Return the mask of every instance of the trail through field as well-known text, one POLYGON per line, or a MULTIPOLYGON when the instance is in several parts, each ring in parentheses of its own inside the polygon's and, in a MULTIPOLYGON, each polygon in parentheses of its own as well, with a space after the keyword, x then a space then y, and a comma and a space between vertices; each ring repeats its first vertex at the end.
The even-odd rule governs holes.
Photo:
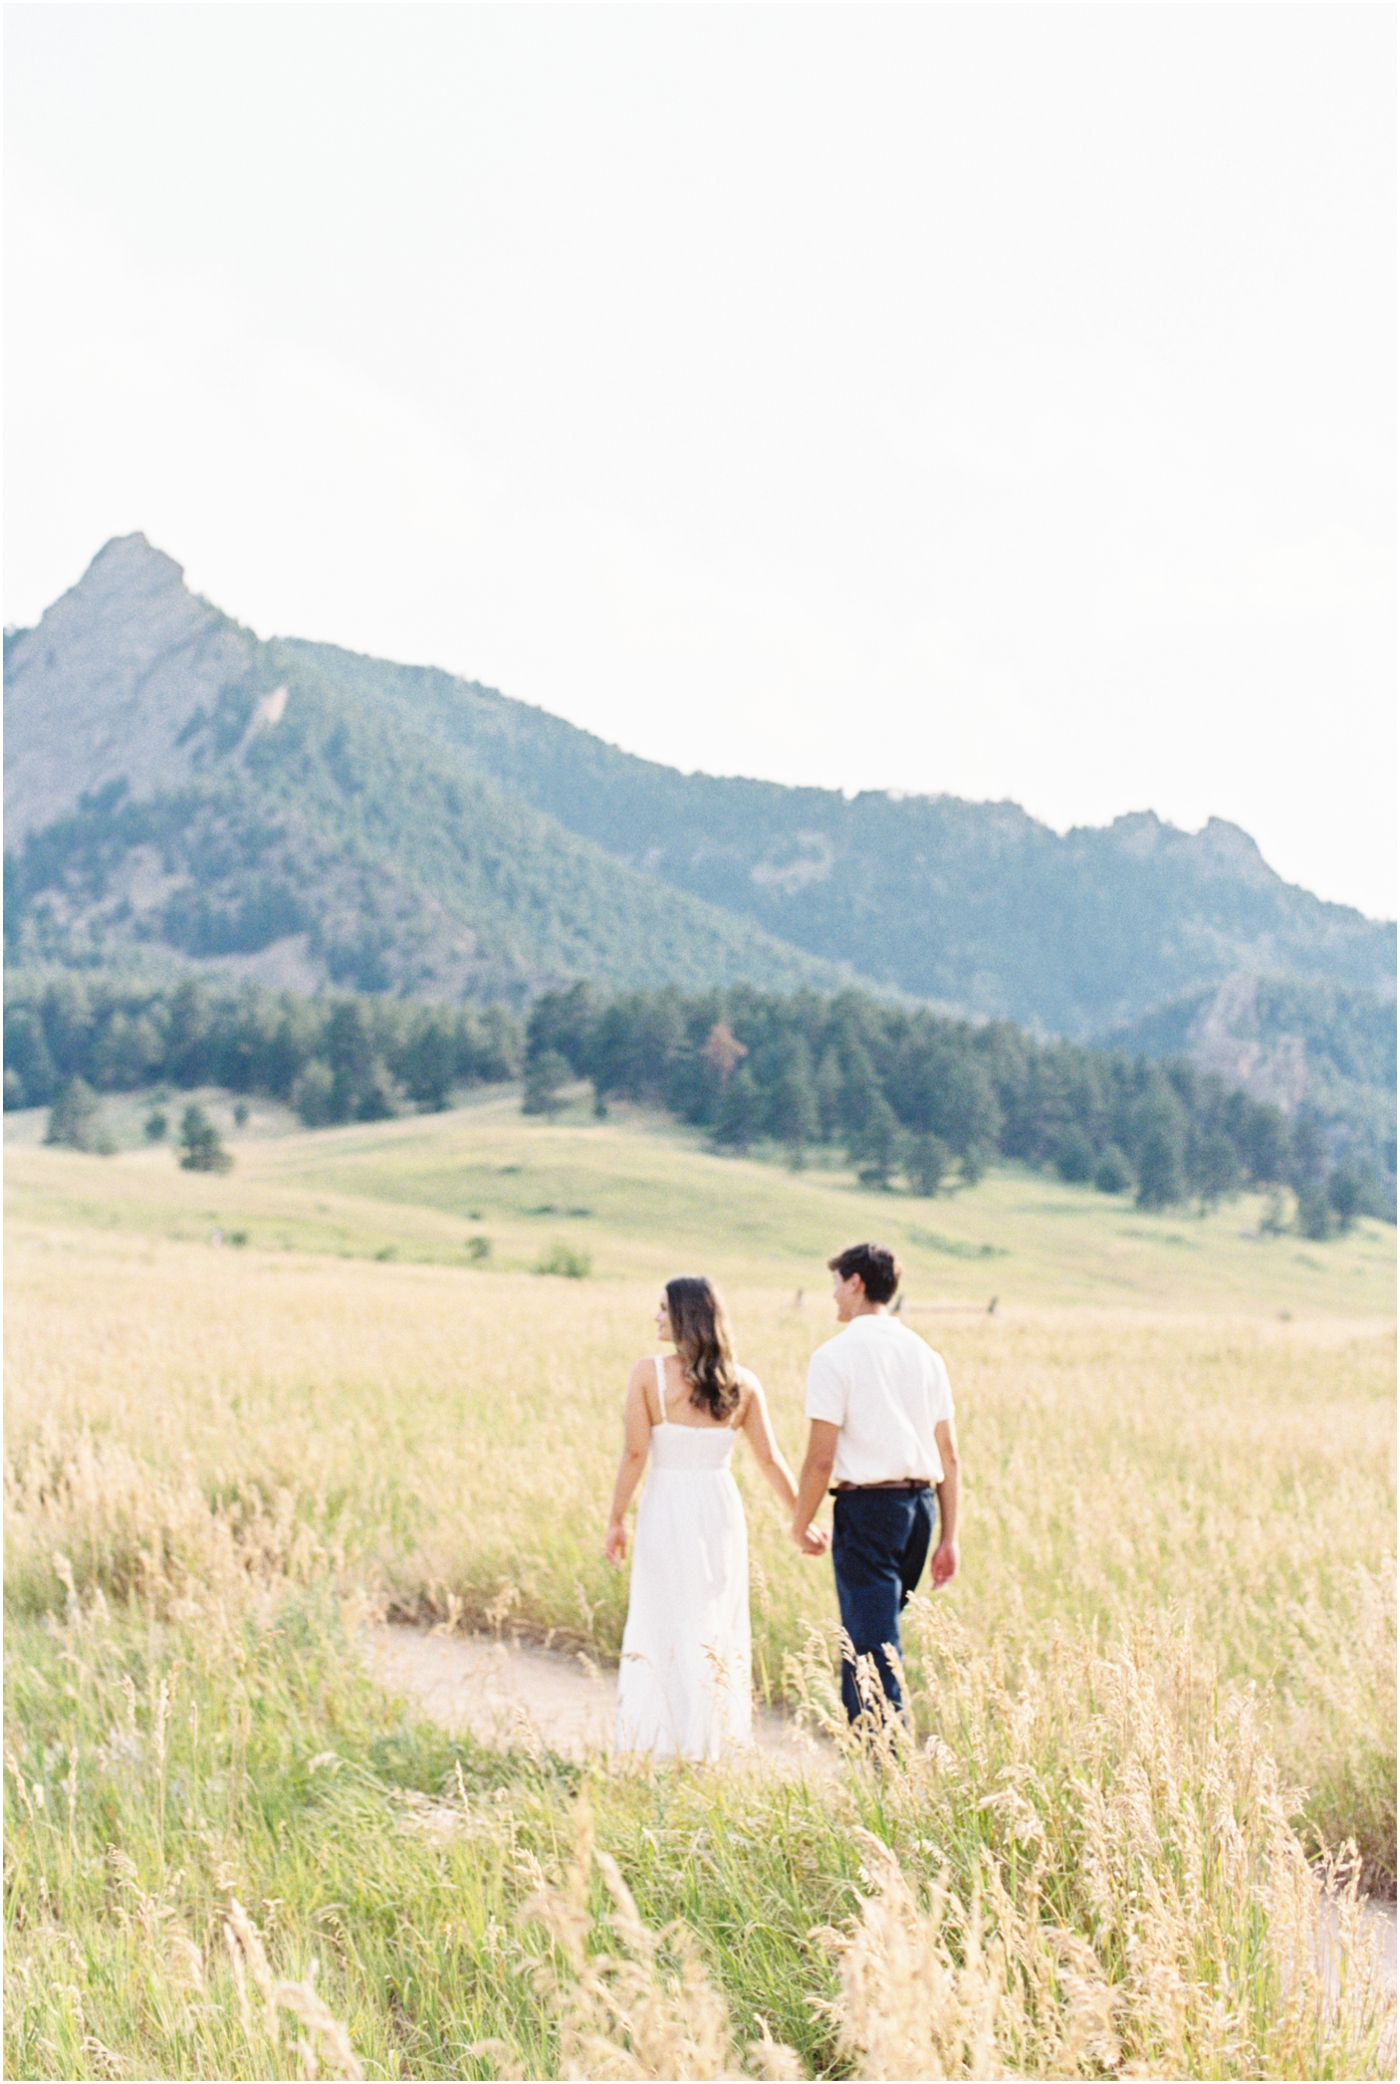
MULTIPOLYGON (((373 1667, 386 1687, 414 1698, 431 1718, 454 1734, 467 1733, 499 1749, 533 1743, 576 1761, 610 1750, 617 1698, 617 1673, 584 1657, 480 1635, 439 1635, 405 1624, 383 1624, 370 1632, 373 1667)), ((832 1773, 839 1767, 836 1753, 786 1716, 760 1707, 753 1718, 757 1752, 787 1770, 832 1773)))
MULTIPOLYGON (((383 1624, 369 1631, 372 1666, 385 1686, 416 1701, 428 1716, 455 1735, 467 1733, 496 1748, 536 1745, 577 1761, 610 1749, 617 1695, 617 1674, 584 1657, 480 1635, 442 1635, 404 1624, 383 1624)), ((759 1755, 786 1770, 830 1774, 840 1770, 836 1751, 774 1710, 758 1709, 753 1725, 759 1755)), ((1366 1916, 1377 1941, 1379 1974, 1394 1988, 1397 1977, 1397 1905, 1375 1899, 1366 1904, 1366 1916)), ((1330 1933, 1326 1921, 1319 1935, 1319 1956, 1331 1971, 1330 1933)))

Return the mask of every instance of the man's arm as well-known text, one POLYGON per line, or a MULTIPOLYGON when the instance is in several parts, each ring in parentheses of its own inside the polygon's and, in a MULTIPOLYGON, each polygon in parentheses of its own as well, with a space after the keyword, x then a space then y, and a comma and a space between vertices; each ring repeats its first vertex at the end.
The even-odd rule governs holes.
POLYGON ((935 1428, 935 1438, 944 1475, 936 1487, 940 1514, 939 1539, 930 1567, 931 1580, 935 1588, 949 1583, 957 1573, 959 1558, 956 1535, 959 1498, 959 1465, 953 1422, 949 1419, 939 1421, 935 1428))
POLYGON ((798 1485, 797 1499, 793 1510, 792 1537, 797 1546, 807 1553, 815 1552, 808 1546, 808 1531, 829 1485, 835 1459, 840 1427, 828 1421, 813 1419, 810 1423, 809 1441, 798 1485))

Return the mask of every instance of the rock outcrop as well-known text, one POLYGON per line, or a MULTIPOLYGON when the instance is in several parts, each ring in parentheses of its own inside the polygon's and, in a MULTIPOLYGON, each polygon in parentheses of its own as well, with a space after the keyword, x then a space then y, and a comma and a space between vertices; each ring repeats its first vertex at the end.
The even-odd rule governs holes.
POLYGON ((46 611, 36 628, 18 633, 5 644, 5 843, 11 848, 105 790, 149 795, 187 780, 199 751, 191 720, 212 714, 225 691, 245 680, 253 664, 255 639, 184 586, 182 568, 138 533, 110 540, 77 583, 46 611))

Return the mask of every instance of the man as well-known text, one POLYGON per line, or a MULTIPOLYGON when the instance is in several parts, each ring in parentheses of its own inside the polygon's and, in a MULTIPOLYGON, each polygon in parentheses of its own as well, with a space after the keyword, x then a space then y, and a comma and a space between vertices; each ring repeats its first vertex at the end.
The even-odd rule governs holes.
MULTIPOLYGON (((950 1583, 957 1571, 958 1466, 950 1385, 943 1359, 889 1311, 902 1274, 894 1253, 874 1243, 850 1246, 828 1262, 841 1332, 812 1355, 805 1406, 811 1429, 793 1516, 793 1540, 802 1548, 823 1493, 831 1485, 835 1499, 832 1552, 842 1623, 856 1658, 872 1658, 885 1694, 896 1712, 903 1707, 902 1689, 887 1650, 900 1650, 900 1614, 923 1571, 933 1535, 932 1495, 937 1494, 940 1526, 930 1574, 935 1588, 950 1583)), ((848 1656, 842 1665, 842 1697, 852 1723, 863 1714, 855 1669, 848 1656)))

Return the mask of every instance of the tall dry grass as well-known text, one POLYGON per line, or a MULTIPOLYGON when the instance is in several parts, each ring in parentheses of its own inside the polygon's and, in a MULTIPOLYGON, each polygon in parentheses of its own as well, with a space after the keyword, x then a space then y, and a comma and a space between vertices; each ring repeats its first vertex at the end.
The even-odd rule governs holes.
MULTIPOLYGON (((603 1564, 599 1537, 617 1448, 620 1385, 650 1338, 650 1291, 396 1266, 351 1265, 55 1236, 12 1248, 9 1322, 8 1581, 15 1611, 48 1611, 61 1596, 60 1572, 176 1618, 210 1593, 328 1582, 401 1612, 462 1625, 512 1628, 615 1656, 625 1611, 626 1582, 603 1564)), ((1269 1740, 1323 1840, 1360 1842, 1373 1882, 1394 1876, 1393 1333, 1377 1324, 1169 1318, 1084 1311, 945 1320, 936 1327, 954 1376, 966 1469, 963 1575, 947 1599, 973 1643, 990 1646, 1012 1674, 1041 1669, 1056 1629, 1087 1627, 1108 1644, 1168 1609, 1190 1628, 1202 1666, 1221 1681, 1253 1682, 1269 1740)), ((781 1695, 785 1652, 834 1613, 829 1570, 796 1557, 740 1450, 739 1475, 749 1506, 759 1683, 781 1695)), ((731 1296, 744 1355, 765 1378, 789 1453, 802 1446, 801 1386, 808 1353, 831 1329, 824 1309, 795 1313, 788 1297, 740 1292, 731 1296)))
MULTIPOLYGON (((6 2003, 7 2073, 25 2077, 536 2076, 1369 2076, 1388 2072, 1395 2001, 1374 1979, 1351 1866, 1310 1864, 1245 1695, 1208 1700, 1188 1636, 1164 1624, 1108 1655, 1081 1634, 1063 1635, 1044 1674, 1013 1684, 997 1657, 963 1637, 946 1608, 921 1607, 920 1744, 896 1736, 818 1784, 740 1770, 579 1775, 544 1757, 495 1758, 399 1716, 368 1681, 352 1636, 323 1594, 250 1593, 236 1615, 221 1596, 178 1623, 74 1591, 61 1617, 19 1624, 9 1668, 6 2003), (1331 1890, 1330 1976, 1317 1946, 1331 1890)), ((793 1684, 817 1718, 834 1712, 829 1661, 816 1643, 794 1665, 793 1684)))
MULTIPOLYGON (((13 2076, 957 2075, 1367 2076, 1393 2060, 1393 2012, 1370 1976, 1356 1884, 1394 1859, 1393 1738, 1389 1338, 1371 1326, 1039 1314, 947 1324, 968 1481, 964 1573, 952 1594, 915 1603, 907 1644, 913 1728, 818 1784, 748 1772, 580 1773, 544 1755, 495 1758, 419 1723, 382 1697, 362 1668, 355 1617, 383 1607, 616 1648, 626 1589, 597 1553, 628 1364, 648 1343, 650 1291, 390 1266, 348 1266, 51 1235, 11 1250, 7 1444, 6 2063, 13 2076)), ((833 1678, 829 1568, 798 1559, 749 1475, 757 1645, 769 1687, 843 1740, 833 1678)), ((732 1296, 743 1350, 769 1383, 782 1437, 797 1450, 803 1366, 827 1321, 758 1291, 732 1296)))

